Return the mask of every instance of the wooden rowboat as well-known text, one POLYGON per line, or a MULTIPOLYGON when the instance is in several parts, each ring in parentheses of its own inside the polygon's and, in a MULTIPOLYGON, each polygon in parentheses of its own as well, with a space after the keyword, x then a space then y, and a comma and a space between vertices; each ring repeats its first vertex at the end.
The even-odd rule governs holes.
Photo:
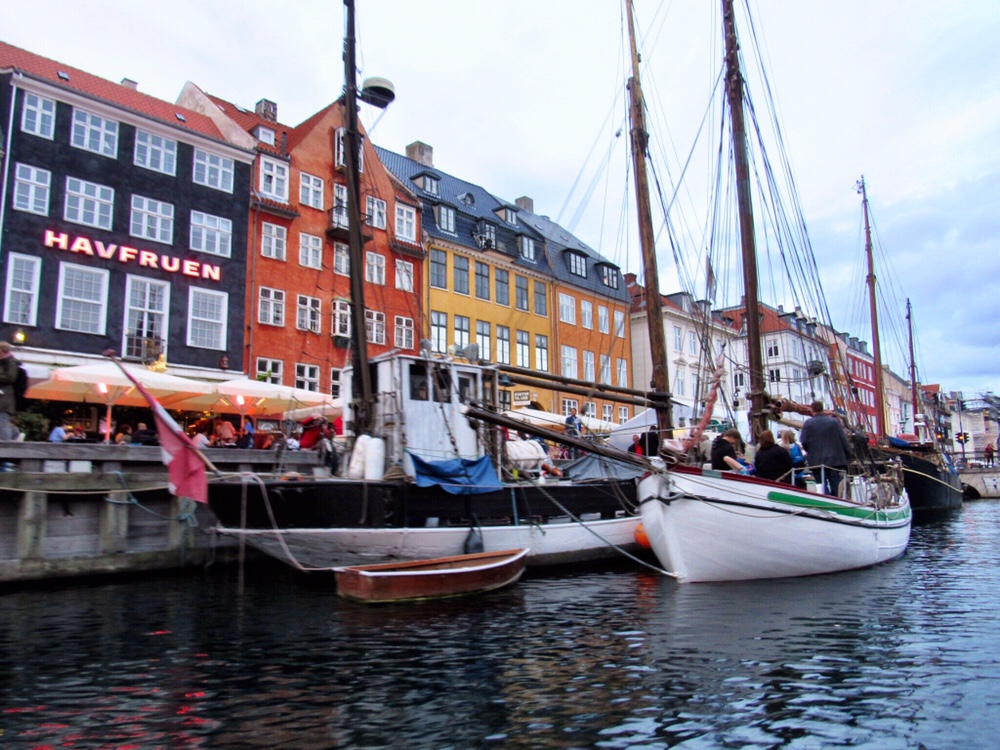
POLYGON ((523 573, 528 549, 513 549, 501 551, 475 553, 421 560, 334 568, 338 595, 353 600, 368 603, 399 602, 454 597, 486 592, 504 587, 517 581, 523 573))

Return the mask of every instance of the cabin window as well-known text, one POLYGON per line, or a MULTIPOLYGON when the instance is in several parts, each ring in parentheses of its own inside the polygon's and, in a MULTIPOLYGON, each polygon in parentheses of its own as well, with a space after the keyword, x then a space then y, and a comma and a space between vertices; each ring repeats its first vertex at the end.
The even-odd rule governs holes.
POLYGON ((410 399, 418 401, 427 401, 429 397, 427 370, 426 364, 411 364, 409 369, 410 393, 410 399))

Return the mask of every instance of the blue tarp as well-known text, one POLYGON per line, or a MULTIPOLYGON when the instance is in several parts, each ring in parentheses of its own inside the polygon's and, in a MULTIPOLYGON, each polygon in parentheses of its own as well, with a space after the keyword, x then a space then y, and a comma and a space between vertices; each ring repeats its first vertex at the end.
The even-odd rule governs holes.
POLYGON ((895 437, 889 436, 888 441, 890 446, 892 447, 904 449, 912 448, 912 444, 908 441, 900 439, 895 437))
POLYGON ((415 454, 409 453, 414 465, 416 484, 421 487, 439 486, 450 494, 481 494, 495 491, 503 487, 489 458, 485 456, 478 459, 452 459, 441 461, 425 461, 415 454))

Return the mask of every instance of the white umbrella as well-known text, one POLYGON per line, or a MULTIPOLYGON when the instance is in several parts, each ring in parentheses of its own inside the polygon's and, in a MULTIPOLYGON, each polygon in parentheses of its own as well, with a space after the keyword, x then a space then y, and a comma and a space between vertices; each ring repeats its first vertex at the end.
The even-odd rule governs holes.
MULTIPOLYGON (((49 379, 30 386, 26 394, 27 398, 105 404, 107 408, 105 424, 105 439, 110 441, 110 424, 111 408, 115 405, 148 406, 147 402, 116 363, 109 361, 95 364, 53 368, 49 379)), ((151 395, 165 405, 179 398, 185 398, 208 393, 212 386, 208 383, 152 371, 142 367, 124 365, 151 395)))
POLYGON ((219 413, 241 414, 241 420, 248 416, 276 414, 303 407, 318 406, 332 402, 332 397, 321 393, 244 377, 212 384, 210 393, 169 401, 170 408, 197 410, 207 410, 219 413))
POLYGON ((284 420, 300 421, 310 417, 321 417, 335 418, 343 415, 343 404, 342 399, 336 398, 327 403, 313 406, 309 406, 291 410, 284 413, 284 420))

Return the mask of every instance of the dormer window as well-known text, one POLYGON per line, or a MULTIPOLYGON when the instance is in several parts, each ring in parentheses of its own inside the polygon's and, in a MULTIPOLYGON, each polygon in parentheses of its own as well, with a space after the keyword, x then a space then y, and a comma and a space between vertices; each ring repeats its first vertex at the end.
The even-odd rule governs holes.
POLYGON ((276 140, 276 135, 275 130, 259 125, 254 130, 253 135, 261 142, 274 147, 276 140))
POLYGON ((438 227, 443 231, 451 233, 455 232, 456 215, 454 209, 448 206, 440 205, 435 208, 438 227))
POLYGON ((603 265, 601 268, 601 278, 604 285, 610 288, 617 289, 618 287, 618 279, 619 279, 617 271, 614 267, 607 265, 603 265))
POLYGON ((424 175, 422 179, 422 189, 429 194, 437 196, 439 193, 439 180, 431 175, 424 175))
POLYGON ((535 261, 535 246, 534 239, 523 235, 520 238, 520 254, 523 259, 529 261, 535 261))
POLYGON ((576 253, 569 253, 569 269, 572 274, 585 278, 587 275, 587 265, 586 256, 576 253))
POLYGON ((497 210, 496 213, 502 220, 509 224, 513 225, 517 225, 517 210, 508 206, 504 206, 497 210))
POLYGON ((479 233, 477 238, 481 248, 496 248, 496 227, 491 223, 483 221, 479 226, 479 233))

